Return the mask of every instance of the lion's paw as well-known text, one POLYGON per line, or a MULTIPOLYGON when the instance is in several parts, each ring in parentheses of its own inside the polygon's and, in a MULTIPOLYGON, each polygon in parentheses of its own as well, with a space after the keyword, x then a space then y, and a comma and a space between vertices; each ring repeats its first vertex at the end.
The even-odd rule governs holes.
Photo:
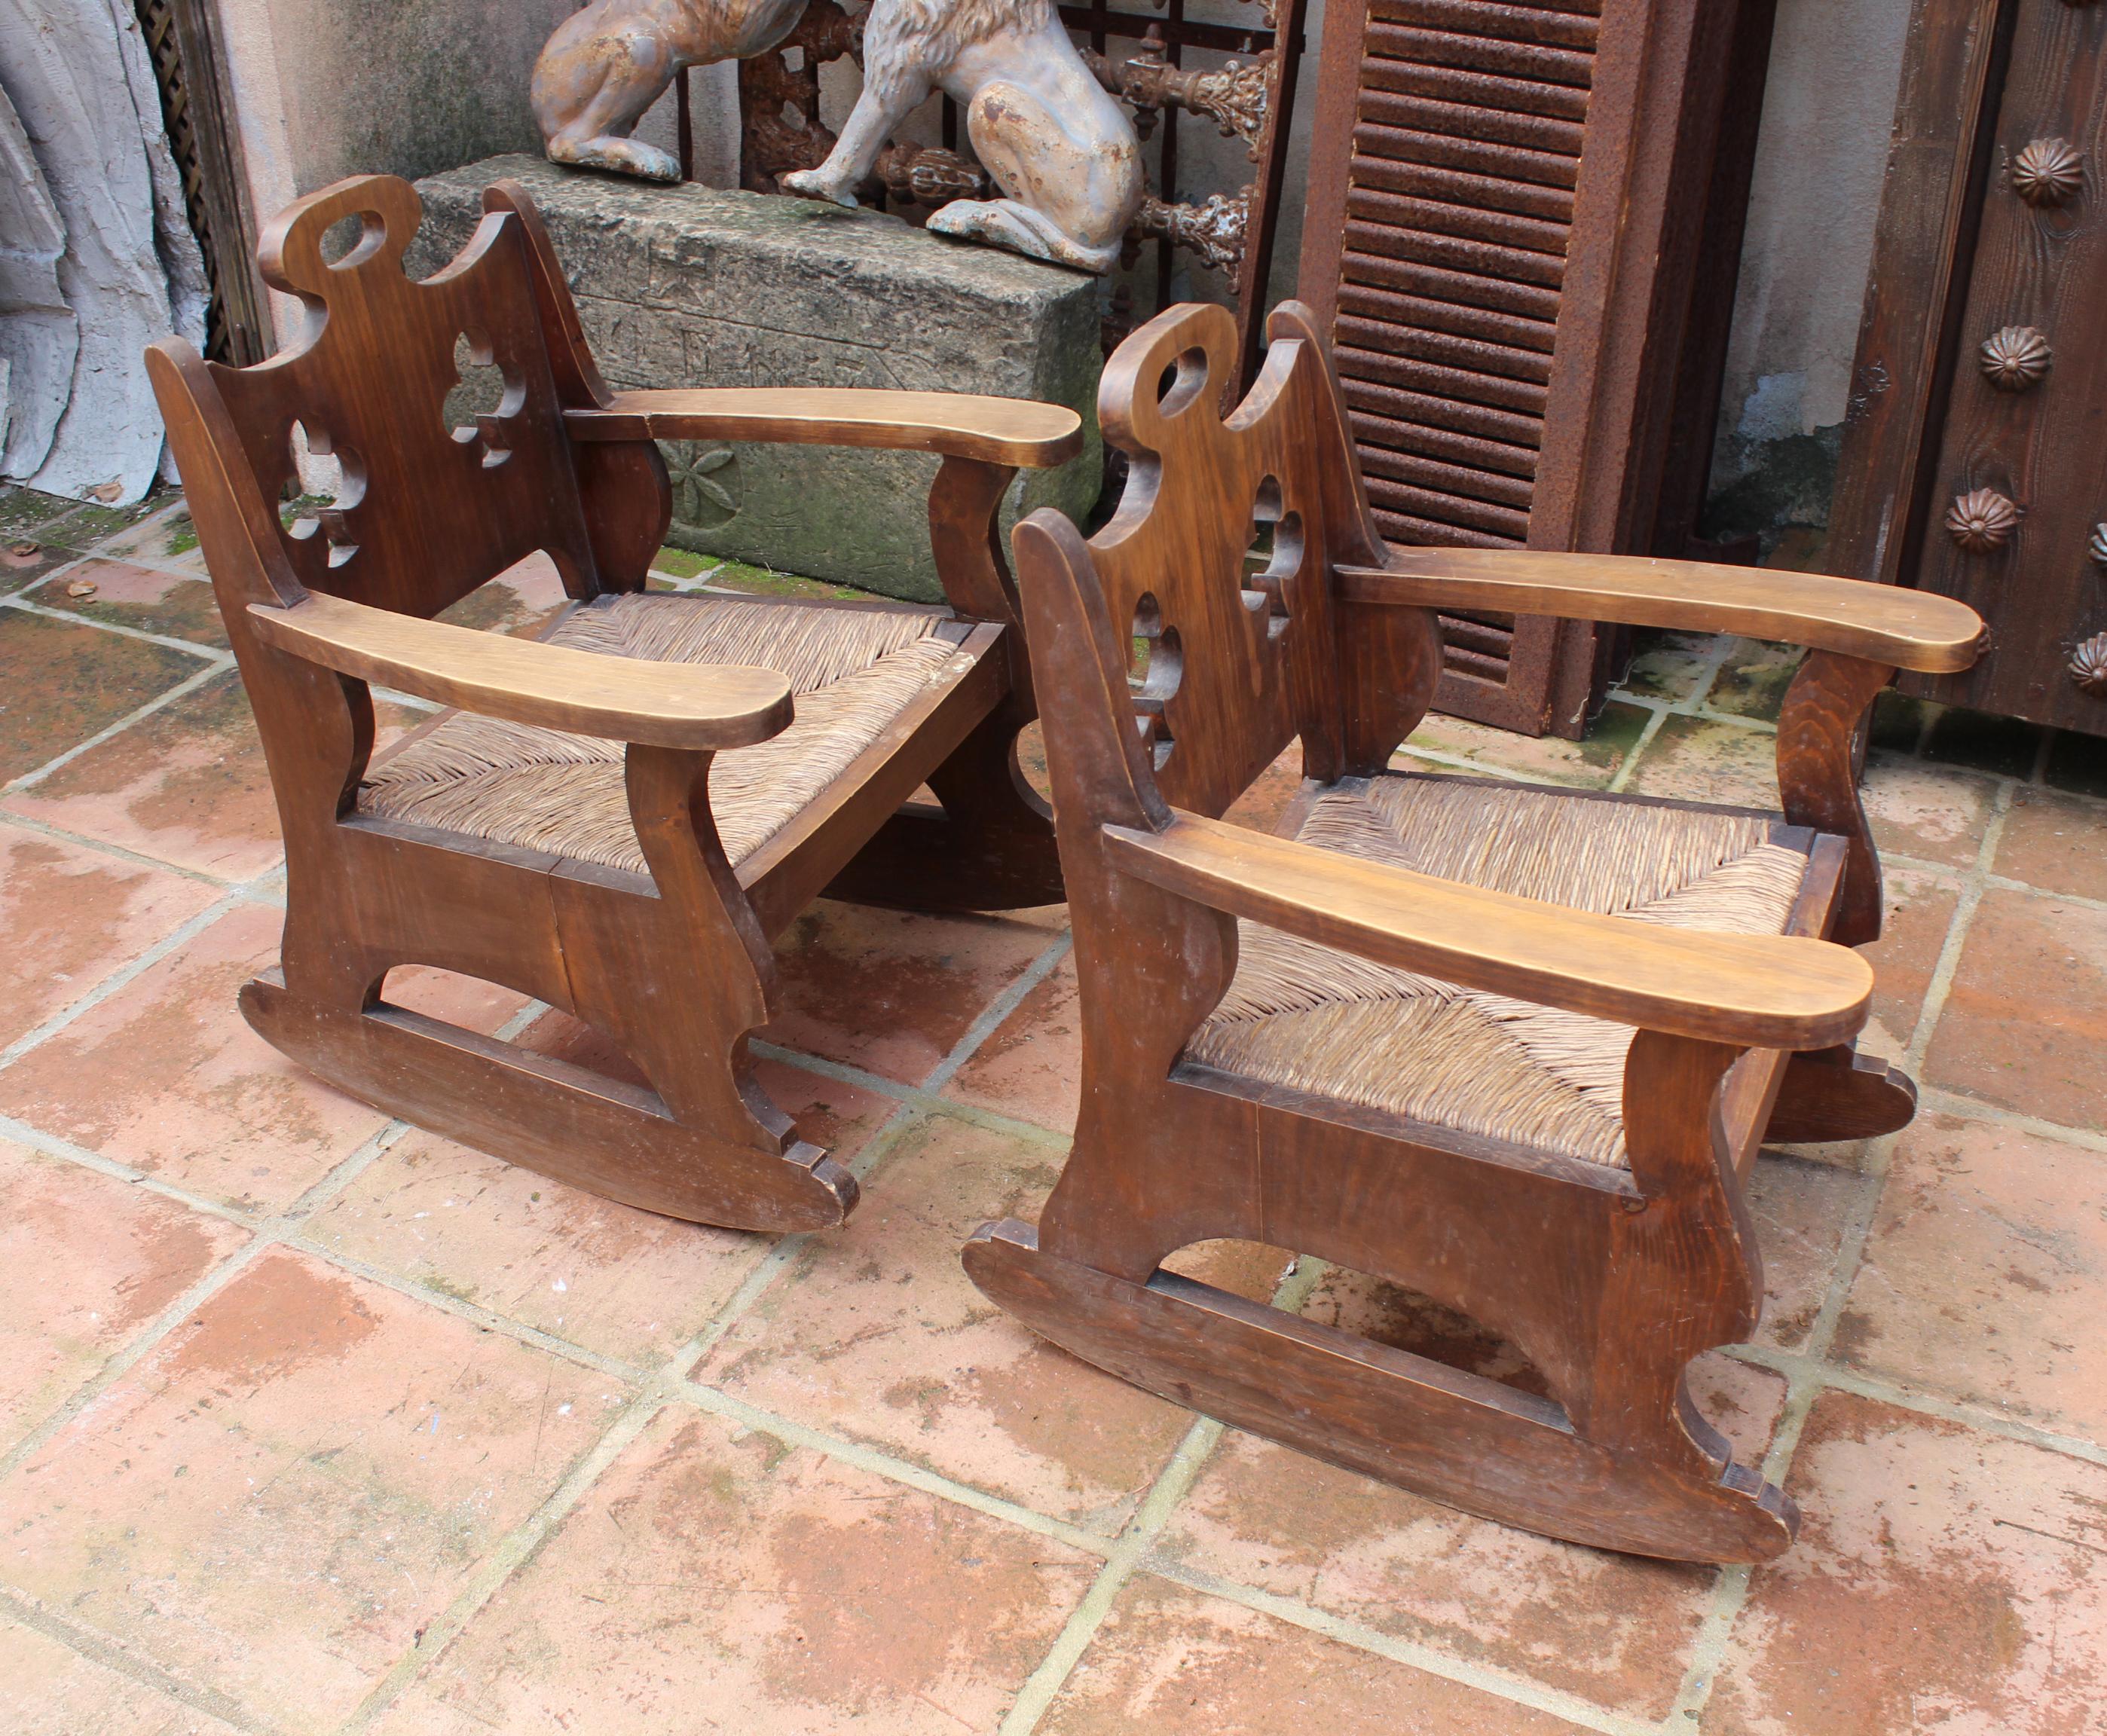
POLYGON ((788 173, 779 177, 779 184, 785 191, 834 203, 851 209, 857 208, 859 202, 853 192, 836 184, 819 168, 788 173))

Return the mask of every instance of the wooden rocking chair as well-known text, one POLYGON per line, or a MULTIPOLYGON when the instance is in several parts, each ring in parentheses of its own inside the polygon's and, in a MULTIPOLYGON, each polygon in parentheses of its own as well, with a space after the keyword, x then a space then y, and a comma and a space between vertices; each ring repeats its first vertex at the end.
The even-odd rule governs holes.
POLYGON ((1073 920, 1083 1016, 1082 1102, 1071 1157, 1036 1228, 1010 1220, 978 1231, 964 1258, 982 1291, 1051 1339, 1161 1396, 1463 1509, 1576 1541, 1674 1559, 1758 1560, 1786 1547, 1797 1518, 1783 1494, 1734 1463, 1684 1388, 1691 1358, 1748 1335, 1763 1291, 1742 1183, 1760 1141, 1856 1138, 1905 1125, 1915 1107, 1910 1082, 1849 1047, 1866 1016, 1873 974, 1849 946, 1878 935, 1880 870, 1854 787, 1865 715, 1896 667, 1952 671, 1976 655, 1980 621, 1942 597, 1796 574, 1559 554, 1385 547, 1370 523, 1335 378, 1306 311, 1291 303, 1274 313, 1263 374, 1225 421, 1223 384, 1236 378, 1233 323, 1216 307, 1174 308, 1130 337, 1103 375, 1099 418, 1133 468, 1117 517, 1089 542, 1058 514, 1036 512, 1013 533, 1073 920), (1782 814, 1390 771, 1392 752, 1422 717, 1443 663, 1437 611, 1489 610, 1736 632, 1810 644, 1777 733, 1782 814), (1550 1389, 1548 1398, 1213 1289, 1161 1269, 1175 1249, 1212 1237, 1258 1240, 1374 1275, 1465 1312, 1521 1349, 1550 1389), (1306 781, 1276 837, 1225 823, 1218 816, 1298 733, 1306 781))
POLYGON ((747 1034, 769 1019, 777 977, 769 944, 818 893, 923 908, 979 909, 1044 903, 1062 896, 1051 821, 1016 772, 1014 738, 1033 712, 995 514, 1018 466, 1054 466, 1080 451, 1080 419, 1059 406, 968 396, 834 390, 609 391, 592 363, 559 263, 523 188, 501 182, 461 255, 422 283, 402 268, 422 206, 407 182, 377 176, 345 182, 292 205, 259 245, 265 280, 306 304, 307 328, 286 352, 247 370, 209 365, 179 341, 155 345, 149 366, 267 758, 288 854, 282 971, 245 987, 243 1012, 271 1043, 338 1087, 411 1121, 613 1199, 691 1220, 776 1231, 832 1225, 854 1204, 856 1182, 766 1097, 752 1074, 747 1034), (950 610, 645 592, 646 572, 670 519, 668 478, 653 437, 892 447, 943 455, 929 501, 932 539, 950 610), (649 1078, 645 1089, 389 1004, 385 973, 411 963, 496 982, 563 1009, 605 1034, 649 1078), (537 550, 554 559, 573 603, 537 640, 478 633, 428 618, 537 550), (287 527, 280 519, 296 430, 343 469, 335 505, 287 527), (452 707, 379 764, 370 683, 452 707), (502 401, 474 428, 447 427, 460 339, 504 378, 502 401), (324 233, 348 218, 360 231, 344 258, 325 260, 324 233), (909 801, 925 782, 942 807, 909 801))

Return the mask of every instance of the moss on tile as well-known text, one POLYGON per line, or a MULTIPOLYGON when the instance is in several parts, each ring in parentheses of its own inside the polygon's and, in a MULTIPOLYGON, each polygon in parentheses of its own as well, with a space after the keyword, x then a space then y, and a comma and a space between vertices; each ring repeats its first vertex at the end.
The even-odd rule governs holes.
POLYGON ((1723 661, 1704 702, 1707 708, 1732 715, 1775 721, 1787 690, 1805 655, 1803 648, 1750 639, 1737 639, 1723 661))
POLYGON ((711 585, 762 594, 820 599, 860 599, 869 594, 853 588, 733 561, 723 561, 710 576, 711 585))

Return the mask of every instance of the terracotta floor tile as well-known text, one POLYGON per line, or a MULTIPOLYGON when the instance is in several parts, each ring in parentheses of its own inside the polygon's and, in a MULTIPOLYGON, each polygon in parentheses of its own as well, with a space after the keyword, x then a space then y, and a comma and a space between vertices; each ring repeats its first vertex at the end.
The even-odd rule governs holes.
POLYGON ((206 568, 195 527, 186 504, 179 500, 164 509, 98 544, 97 554, 113 558, 128 558, 163 567, 179 567, 203 573, 206 568))
POLYGON ((1898 1141, 1862 1264, 1839 1325, 1835 1353, 1853 1366, 1937 1391, 2008 1408, 2043 1424, 2107 1443, 2107 1340, 2090 1325, 2107 1313, 2107 1158, 2084 1149, 1988 1124, 1948 1116, 1925 1116, 1898 1141))
POLYGON ((1630 666, 1617 692, 1673 702, 1689 698, 1701 678, 1715 644, 1710 635, 1641 630, 1630 666))
MULTIPOLYGON (((242 1021, 235 998, 242 982, 276 966, 283 916, 277 910, 247 904, 234 909, 0 1074, 0 1109, 49 1133, 204 1195, 256 1211, 285 1206, 385 1124, 386 1116, 325 1086, 266 1044, 242 1021)), ((454 978, 442 997, 456 1020, 493 1029, 521 1001, 508 992, 454 978)))
POLYGON ((764 1295, 696 1370, 694 1378, 779 1415, 858 1439, 971 1484, 1107 1534, 1116 1532, 1191 1424, 1190 1415, 1083 1363, 1040 1339, 979 1295, 959 1267, 958 1248, 982 1222, 1013 1214, 1034 1218, 1058 1173, 1058 1154, 935 1116, 910 1132, 866 1183, 861 1204, 844 1228, 808 1243, 793 1272, 764 1295))
MULTIPOLYGON (((230 671, 177 699, 4 801, 1 809, 192 870, 234 881, 247 881, 269 870, 282 856, 276 814, 263 747, 239 675, 230 671)), ((425 720, 425 714, 383 699, 375 702, 376 752, 425 720)))
POLYGON ((1673 1700, 1714 1583, 1714 1570, 1581 1548, 1481 1519, 1232 1429, 1164 1533, 1155 1558, 1287 1598, 1472 1664, 1491 1666, 1641 1716, 1664 1715, 1673 1700))
POLYGON ((1704 700, 1706 709, 1773 722, 1778 716, 1786 693, 1805 655, 1803 648, 1742 638, 1734 641, 1704 700))
POLYGON ((1983 832, 1992 814, 1996 787, 1988 778, 1876 751, 1869 755, 1860 793, 1879 850, 1969 868, 1976 863, 1983 832))
POLYGON ((1698 801, 1775 810, 1780 802, 1776 770, 1776 738, 1771 733, 1753 728, 1691 716, 1672 715, 1665 718, 1625 787, 1634 792, 1698 801))
POLYGON ((1798 1543, 1776 1563, 1758 1570, 1703 1727, 1717 1736, 1781 1736, 1790 1731, 1832 1736, 2075 1736, 2101 1730, 2107 1680, 2107 1469, 1849 1395, 1831 1392, 1817 1401, 1795 1456, 1790 1485, 1804 1514, 1798 1543))
POLYGON ((1860 1040, 1861 1047, 1885 1058, 1899 1058, 1910 1043, 1959 900, 1958 886, 1922 869, 1889 864, 1882 868, 1885 907, 1882 937, 1861 949, 1876 971, 1876 986, 1871 1019, 1860 1040))
POLYGON ((1925 1067, 1926 1081, 2064 1125, 2097 1130, 2107 1126, 2107 1075, 2099 1063, 2107 1050, 2107 911, 2047 896, 1993 890, 1985 894, 1970 928, 1925 1067))
POLYGON ((2049 890, 2107 900, 2107 810, 2100 802, 2024 787, 2015 791, 2014 804, 2005 823, 1992 868, 1995 873, 2049 890))
POLYGON ((1332 1736, 1548 1736, 1579 1728, 1553 1716, 1336 1642, 1222 1599, 1141 1574, 1128 1583, 1037 1729, 1049 1736, 1279 1736, 1285 1732, 1321 1732, 1332 1736))
POLYGON ((0 612, 0 783, 25 775, 205 667, 198 659, 170 648, 10 608, 0 612))
POLYGON ((104 1367, 109 1357, 247 1238, 239 1227, 74 1164, 43 1157, 10 1142, 0 1141, 0 1451, 10 1447, 104 1367))
POLYGON ((34 533, 26 535, 0 528, 0 596, 23 591, 81 558, 70 549, 35 540, 34 533))
MULTIPOLYGON (((774 1244, 771 1238, 681 1222, 613 1203, 420 1130, 395 1143, 311 1221, 307 1235, 331 1250, 400 1274, 606 1356, 654 1367, 708 1321, 774 1244)), ((788 1067, 762 1065, 763 1081, 810 1134, 827 1135, 837 1158, 847 1163, 894 1107, 892 1102, 788 1067)))
POLYGON ((1299 740, 1292 742, 1221 815, 1228 822, 1270 834, 1275 832, 1289 805, 1300 792, 1303 780, 1301 747, 1299 740))
POLYGON ((1876 1185, 1871 1178, 1831 1163, 1778 1152, 1759 1152, 1748 1182, 1748 1204, 1757 1227, 1767 1292, 1754 1343, 1787 1350, 1801 1349, 1830 1289, 1844 1227, 1876 1185))
POLYGON ((132 959, 208 906, 218 894, 210 886, 0 823, 0 1046, 13 1042, 83 996, 132 959))
POLYGON ((0 1486, 0 1579, 185 1678, 200 1681, 301 1731, 332 1729, 462 1587, 488 1550, 546 1499, 629 1396, 618 1384, 283 1249, 267 1251, 0 1486))
MULTIPOLYGON (((1404 752, 1433 751, 1543 781, 1596 787, 1606 785, 1620 769, 1651 714, 1644 708, 1612 700, 1591 727, 1587 740, 1575 742, 1550 736, 1532 738, 1440 714, 1429 715, 1404 745, 1404 752)), ((1439 769, 1454 771, 1454 766, 1441 765, 1439 769)))
POLYGON ((438 618, 454 626, 510 633, 524 629, 529 636, 568 600, 554 562, 546 554, 537 554, 500 573, 439 613, 438 618))
POLYGON ((282 855, 267 766, 239 675, 230 671, 92 749, 4 802, 6 810, 198 872, 237 881, 252 878, 272 866, 282 855))
POLYGON ((233 1736, 235 1727, 80 1655, 42 1634, 17 1624, 0 1620, 0 1727, 13 1736, 233 1736))
POLYGON ((691 1736, 738 1730, 756 1736, 941 1736, 992 1732, 1099 1570, 1095 1558, 754 1432, 676 1408, 665 1411, 600 1478, 550 1541, 493 1599, 378 1725, 375 1736, 452 1736, 559 1729, 579 1736, 691 1736))
POLYGON ((1080 1014, 1075 962, 1071 953, 1039 983, 956 1074, 944 1095, 1062 1133, 1072 1132, 1080 1104, 1080 1014))
POLYGON ((99 554, 38 588, 32 595, 39 605, 78 615, 83 621, 119 626, 221 648, 229 644, 209 579, 201 572, 186 574, 99 554), (92 593, 75 594, 82 585, 93 585, 92 593))
POLYGON ((957 1043, 985 1008, 1045 949, 1049 936, 1039 927, 993 918, 941 918, 820 899, 800 915, 777 944, 785 1011, 758 1034, 781 1045, 861 1067, 903 1083, 919 1083, 957 1043))

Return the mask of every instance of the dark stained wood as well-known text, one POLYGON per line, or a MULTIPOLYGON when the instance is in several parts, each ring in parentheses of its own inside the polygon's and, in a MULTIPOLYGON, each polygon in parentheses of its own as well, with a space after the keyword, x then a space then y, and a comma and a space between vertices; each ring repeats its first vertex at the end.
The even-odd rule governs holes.
POLYGON ((1917 0, 1855 375, 1829 558, 1839 569, 1965 600, 1992 622, 1990 652, 1968 671, 1903 679, 1909 692, 2060 727, 2107 734, 2107 684, 2090 686, 2072 666, 2076 649, 2107 626, 2107 569, 2091 549, 2098 526, 2107 520, 2107 446, 2100 436, 2107 388, 2107 221, 2100 207, 2101 163, 2107 159, 2107 15, 2096 7, 1917 0), (1983 535, 1965 530, 1968 518, 1990 520, 1983 535))
MULTIPOLYGON (((1863 895, 1853 738, 1891 665, 1817 652, 1780 727, 1784 804, 1769 837, 1808 864, 1781 937, 1672 931, 1501 895, 1224 824, 1219 816, 1292 736, 1301 740, 1306 783, 1285 824, 1343 779, 1378 777, 1431 696, 1449 611, 1482 603, 1486 570, 1448 574, 1419 556, 1516 566, 1533 601, 1704 610, 1687 569, 1666 583, 1657 563, 1531 553, 1385 552, 1354 461, 1352 425, 1311 311, 1292 303, 1276 312, 1264 372, 1224 421, 1220 386, 1234 364, 1230 320, 1220 309, 1176 309, 1134 334, 1106 370, 1099 422, 1132 465, 1119 511, 1094 539, 1043 510, 1013 534, 1076 940, 1082 1034, 1081 1103, 1070 1160, 1036 1226, 986 1226, 963 1256, 977 1285, 1050 1339, 1160 1395, 1472 1512, 1596 1545, 1699 1560, 1766 1560, 1788 1547, 1797 1517, 1782 1493, 1740 1465, 1688 1397, 1689 1361, 1753 1330, 1763 1285, 1742 1178, 1767 1126, 1835 1137, 1894 1117, 1906 1083, 1852 1055, 1872 980, 1864 961, 1828 939, 1863 895), (1240 917, 1391 966, 1639 1025, 1624 1077, 1628 1168, 1600 1164, 1213 1070, 1184 1056, 1236 971, 1240 917), (1295 1249, 1429 1296, 1515 1345, 1550 1388, 1545 1399, 1170 1276, 1162 1262, 1188 1244, 1227 1236, 1295 1249), (1247 557, 1255 523, 1271 532, 1264 560, 1247 557)), ((1798 595, 1815 629, 1956 656, 1980 631, 1971 613, 1887 612, 1892 594, 1825 581, 1798 595)), ((1377 19, 1411 25, 1450 16, 1444 0, 1372 0, 1377 19)), ((1494 38, 1519 8, 1472 6, 1476 43, 1494 38)), ((1717 616, 1760 605, 1729 586, 1717 616)))
POLYGON ((792 719, 788 683, 770 669, 662 665, 460 630, 427 618, 527 554, 546 550, 577 599, 641 586, 667 510, 650 408, 613 411, 546 236, 523 190, 501 183, 462 256, 421 284, 399 268, 420 209, 407 182, 371 176, 299 201, 269 228, 262 249, 267 280, 308 305, 303 341, 262 366, 222 369, 173 340, 154 347, 147 362, 265 750, 287 850, 288 904, 280 972, 243 990, 243 1011, 265 1038, 325 1079, 385 1110, 615 1200, 677 1216, 753 1230, 815 1230, 842 1220, 856 1186, 768 1097, 753 1073, 748 1040, 779 1001, 771 941, 823 886, 913 908, 999 908, 1060 896, 1057 853, 1046 815, 1018 807, 1012 788, 1016 733, 1033 718, 1009 581, 992 550, 1002 493, 1017 464, 1059 462, 1076 442, 1071 411, 904 394, 770 394, 671 415, 726 413, 741 434, 947 451, 931 506, 937 565, 955 609, 941 629, 951 657, 845 774, 734 872, 718 837, 708 792, 713 751, 766 739, 792 719), (526 724, 625 741, 627 806, 649 872, 631 873, 357 813, 355 796, 373 749, 372 682, 526 724), (476 976, 559 1007, 604 1034, 650 1081, 635 1088, 389 1004, 387 972, 414 962, 476 976), (336 500, 290 531, 279 521, 295 421, 344 467, 336 500), (443 413, 462 337, 505 375, 504 402, 470 430, 448 430, 443 413), (898 850, 891 817, 925 781, 945 802, 941 842, 959 855, 948 872, 898 850), (326 258, 322 235, 346 216, 361 220, 351 253, 326 258))
MULTIPOLYGON (((1709 463, 1711 420, 1703 394, 1716 391, 1727 332, 1725 317, 1700 298, 1731 306, 1757 99, 1727 97, 1764 63, 1772 0, 1606 0, 1579 11, 1551 0, 1424 7, 1337 0, 1327 15, 1304 236, 1301 294, 1333 345, 1378 525, 1395 542, 1467 548, 1656 553, 1664 519, 1689 520, 1709 463)), ((1616 639, 1590 622, 1469 608, 1446 617, 1447 657, 1438 708, 1522 732, 1577 736, 1601 698, 1616 639)))

